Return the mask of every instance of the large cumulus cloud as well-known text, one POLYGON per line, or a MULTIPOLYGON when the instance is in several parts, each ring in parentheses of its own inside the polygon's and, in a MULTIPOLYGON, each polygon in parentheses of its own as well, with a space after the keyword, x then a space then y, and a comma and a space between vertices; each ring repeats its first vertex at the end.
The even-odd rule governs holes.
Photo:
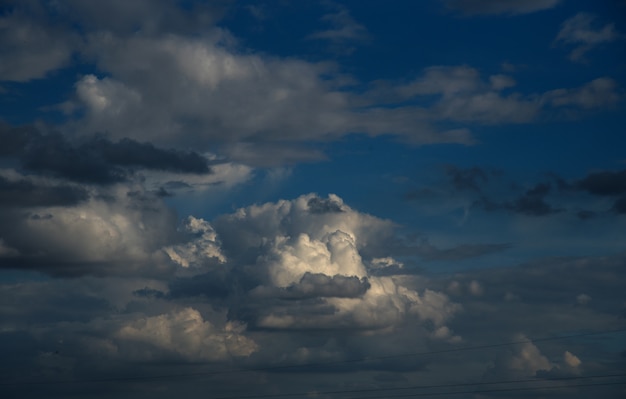
MULTIPOLYGON (((257 327, 277 329, 336 328, 381 329, 392 328, 412 318, 432 326, 432 331, 439 329, 461 308, 449 300, 445 294, 429 290, 420 293, 403 284, 400 278, 376 276, 381 268, 380 258, 364 257, 362 248, 370 247, 372 253, 383 252, 385 244, 393 238, 395 226, 392 222, 353 210, 337 196, 331 194, 326 199, 311 193, 292 200, 285 200, 242 208, 231 214, 219 217, 212 224, 216 237, 208 240, 205 232, 189 246, 172 251, 177 262, 182 265, 198 263, 198 254, 204 253, 217 258, 216 245, 221 245, 219 256, 223 256, 221 266, 212 267, 227 269, 248 287, 245 296, 250 296, 255 301, 246 301, 239 298, 231 299, 240 302, 239 313, 257 327)), ((198 292, 197 282, 201 281, 195 278, 192 284, 192 292, 198 292)), ((437 337, 451 338, 451 333, 441 334, 437 337)), ((178 295, 185 291, 183 287, 177 286, 178 295)), ((212 264, 207 258, 205 265, 212 264)), ((212 231, 206 226, 203 231, 212 231)))

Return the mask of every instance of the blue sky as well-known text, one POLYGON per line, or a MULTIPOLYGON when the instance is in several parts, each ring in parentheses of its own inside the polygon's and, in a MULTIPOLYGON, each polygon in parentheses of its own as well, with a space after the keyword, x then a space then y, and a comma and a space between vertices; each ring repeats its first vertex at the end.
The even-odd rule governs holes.
POLYGON ((17 397, 171 397, 172 392, 213 397, 270 397, 284 395, 347 398, 364 390, 375 397, 422 394, 425 383, 445 386, 429 393, 451 396, 450 387, 471 384, 462 397, 578 397, 623 395, 626 240, 626 91, 626 2, 616 1, 533 0, 321 1, 27 1, 3 1, 0 12, 0 279, 3 387, 17 397))

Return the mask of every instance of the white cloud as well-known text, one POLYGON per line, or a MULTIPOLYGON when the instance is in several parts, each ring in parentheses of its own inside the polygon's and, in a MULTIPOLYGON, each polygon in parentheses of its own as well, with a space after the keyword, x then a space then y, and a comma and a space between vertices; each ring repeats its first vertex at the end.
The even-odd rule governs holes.
MULTIPOLYGON (((228 322, 220 329, 207 320, 195 309, 189 307, 156 316, 144 317, 123 323, 115 335, 116 340, 127 341, 150 345, 162 351, 174 353, 188 360, 224 360, 234 356, 248 356, 257 350, 258 346, 253 340, 244 336, 245 325, 233 322, 228 322)), ((143 351, 131 351, 130 356, 149 359, 159 356, 151 350, 143 351)))
POLYGON ((12 228, 4 231, 15 250, 23 254, 22 259, 50 273, 73 274, 101 274, 134 273, 143 268, 157 272, 167 266, 164 262, 166 257, 159 248, 171 240, 175 234, 176 216, 161 200, 144 191, 140 184, 120 184, 107 188, 89 187, 90 195, 88 199, 72 206, 36 206, 23 213, 3 214, 4 218, 11 217, 12 228))
MULTIPOLYGON (((517 353, 510 358, 509 363, 509 367, 513 370, 524 373, 530 376, 534 376, 539 371, 549 371, 555 366, 541 352, 532 342, 528 342, 521 345, 517 353)), ((525 336, 521 335, 516 338, 519 340, 527 340, 525 336)))
POLYGON ((270 279, 273 285, 284 287, 299 281, 306 272, 322 273, 328 276, 340 275, 362 277, 367 275, 356 247, 355 237, 342 231, 329 232, 318 240, 312 240, 307 233, 301 233, 292 239, 284 236, 275 237, 272 247, 264 257, 263 262, 267 262, 270 279))
POLYGON ((269 305, 259 316, 258 325, 272 328, 355 328, 377 329, 393 327, 408 317, 415 317, 439 329, 461 308, 441 293, 427 289, 421 294, 403 285, 397 279, 369 275, 365 264, 376 265, 384 263, 398 266, 392 258, 386 257, 363 260, 362 249, 378 248, 382 251, 393 233, 394 223, 352 210, 338 197, 332 194, 324 199, 310 193, 291 201, 286 200, 243 208, 230 215, 223 216, 214 221, 214 225, 226 256, 233 265, 254 265, 243 270, 260 276, 261 285, 253 292, 259 298, 274 294, 279 297, 295 297, 317 293, 319 300, 311 304, 269 305), (335 290, 324 290, 316 286, 316 281, 332 283, 337 289, 350 287, 351 295, 341 295, 335 290))
POLYGON ((164 250, 171 259, 176 263, 185 268, 193 267, 197 268, 207 264, 216 263, 222 263, 226 262, 226 258, 222 253, 220 247, 220 243, 214 230, 210 224, 204 220, 190 216, 183 225, 183 231, 197 237, 193 240, 187 242, 183 244, 165 247, 164 250))
POLYGON ((384 257, 382 258, 373 258, 369 264, 370 269, 384 269, 393 267, 401 270, 404 266, 403 262, 398 261, 391 257, 384 257))
POLYGON ((600 28, 594 29, 592 25, 596 17, 587 13, 579 13, 564 22, 554 42, 575 46, 569 56, 572 61, 580 61, 584 60, 584 55, 593 48, 601 44, 610 42, 618 39, 622 36, 615 30, 614 24, 607 24, 600 28))
POLYGON ((564 356, 564 363, 567 367, 572 368, 578 368, 582 363, 582 361, 575 355, 568 351, 565 351, 564 356))

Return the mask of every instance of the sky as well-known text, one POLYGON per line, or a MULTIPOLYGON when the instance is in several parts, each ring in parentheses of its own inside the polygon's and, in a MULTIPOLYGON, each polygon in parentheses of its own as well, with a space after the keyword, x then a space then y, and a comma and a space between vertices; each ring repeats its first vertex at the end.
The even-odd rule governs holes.
POLYGON ((617 398, 626 395, 626 11, 625 1, 525 0, 301 0, 171 0, 1 0, 0 9, 0 389, 7 398, 293 398, 388 398, 429 396, 463 398, 617 398))

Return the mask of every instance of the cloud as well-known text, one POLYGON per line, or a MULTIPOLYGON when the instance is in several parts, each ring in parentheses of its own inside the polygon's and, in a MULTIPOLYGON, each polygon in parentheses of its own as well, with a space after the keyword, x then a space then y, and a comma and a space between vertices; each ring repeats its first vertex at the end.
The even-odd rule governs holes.
POLYGON ((140 318, 124 322, 114 335, 117 340, 132 343, 132 345, 124 345, 125 349, 123 356, 136 359, 152 360, 159 355, 158 351, 168 352, 189 360, 215 361, 228 359, 232 356, 248 356, 257 350, 258 346, 254 341, 244 336, 245 325, 233 322, 227 322, 222 329, 217 328, 196 310, 188 307, 162 315, 140 318), (149 349, 144 349, 141 345, 148 345, 149 349))
POLYGON ((264 167, 274 167, 284 165, 290 165, 300 163, 324 161, 329 158, 320 150, 299 145, 274 142, 270 143, 256 142, 240 142, 238 143, 230 143, 221 149, 231 160, 253 166, 264 167))
POLYGON ((615 198, 614 203, 612 207, 612 211, 618 214, 626 214, 626 198, 624 195, 626 192, 626 169, 619 171, 606 171, 590 173, 582 179, 578 180, 571 184, 572 187, 586 192, 592 195, 615 198))
POLYGON ((591 109, 605 107, 615 104, 620 100, 621 96, 617 91, 617 82, 610 78, 602 77, 591 81, 578 88, 566 89, 559 89, 548 91, 542 95, 542 101, 550 104, 555 107, 565 107, 569 106, 578 107, 585 109, 591 109))
POLYGON ((516 15, 527 14, 552 8, 559 4, 561 0, 511 0, 507 1, 491 0, 444 0, 445 5, 450 9, 462 12, 467 15, 496 15, 501 14, 516 15))
POLYGON ((271 329, 336 328, 382 329, 392 327, 410 316, 435 323, 440 328, 459 308, 441 293, 426 291, 422 294, 404 286, 393 278, 371 275, 366 267, 381 258, 369 258, 370 254, 389 250, 386 244, 393 235, 393 223, 353 210, 334 194, 325 199, 310 193, 290 201, 285 200, 239 209, 235 213, 217 218, 212 224, 222 244, 222 250, 234 272, 251 287, 250 296, 264 299, 263 305, 246 300, 241 312, 251 318, 249 324, 271 329), (364 248, 368 248, 366 261, 363 257, 364 248))
POLYGON ((164 250, 171 259, 176 263, 185 268, 193 267, 198 268, 207 264, 218 263, 223 263, 227 260, 222 253, 220 247, 220 243, 214 230, 210 224, 202 219, 189 216, 184 223, 182 227, 183 231, 197 237, 184 243, 173 246, 165 247, 164 250))
POLYGON ((449 165, 444 169, 447 176, 451 181, 455 189, 460 191, 467 190, 472 190, 477 192, 481 191, 481 185, 489 180, 489 171, 483 169, 478 167, 464 168, 459 168, 453 165, 449 165))
MULTIPOLYGON (((89 274, 104 275, 119 274, 132 275, 141 271, 149 275, 162 273, 169 268, 166 255, 161 251, 161 247, 176 239, 176 216, 160 199, 136 186, 116 185, 105 190, 93 191, 88 199, 77 202, 73 200, 71 204, 54 204, 55 197, 46 197, 37 203, 24 202, 31 207, 22 212, 12 212, 10 208, 0 213, 0 217, 3 221, 0 234, 8 245, 16 249, 21 256, 2 262, 0 266, 4 268, 34 269, 53 275, 80 275, 89 274)), ((58 200, 68 201, 64 196, 58 200)), ((44 195, 49 193, 39 189, 44 195)), ((54 194, 55 189, 51 189, 50 194, 54 194)))
POLYGON ((591 173, 575 183, 576 187, 589 193, 594 195, 605 196, 618 196, 626 193, 626 170, 622 170, 620 171, 607 171, 591 173))
POLYGON ((500 182, 499 172, 478 167, 460 168, 449 164, 445 169, 447 177, 455 191, 471 193, 477 197, 473 202, 473 206, 482 208, 487 211, 492 211, 507 210, 519 214, 531 216, 545 216, 561 212, 561 209, 555 208, 546 201, 546 197, 551 193, 552 187, 551 183, 538 183, 534 186, 526 190, 516 198, 509 200, 494 199, 490 193, 491 189, 489 186, 500 182))
MULTIPOLYGON (((535 376, 540 371, 550 371, 554 366, 531 341, 520 345, 518 352, 510 358, 508 366, 515 371, 523 373, 528 376, 535 376)), ((527 337, 520 335, 515 338, 519 341, 527 340, 527 337)))
POLYGON ((204 30, 208 26, 213 26, 223 15, 227 8, 228 2, 217 2, 209 4, 203 1, 191 0, 183 7, 172 1, 161 1, 139 0, 129 3, 122 0, 113 0, 105 4, 87 4, 80 0, 69 0, 55 10, 58 17, 62 17, 88 31, 109 31, 119 35, 132 35, 138 33, 149 36, 167 33, 183 33, 192 34, 204 30))
POLYGON ((315 32, 308 36, 309 39, 320 39, 329 40, 335 42, 341 42, 366 39, 368 36, 367 29, 362 25, 356 22, 352 17, 347 9, 343 8, 335 13, 326 14, 322 17, 322 21, 326 22, 333 27, 332 28, 325 30, 315 32))
POLYGON ((436 119, 485 124, 514 123, 522 123, 532 121, 539 112, 539 104, 534 99, 515 93, 503 93, 504 90, 514 86, 514 79, 505 75, 491 75, 488 82, 481 79, 479 71, 469 66, 434 66, 425 69, 421 76, 407 83, 389 87, 383 86, 372 91, 370 95, 386 98, 390 101, 417 97, 434 98, 434 102, 430 107, 430 111, 436 119))
POLYGON ((7 144, 0 155, 18 158, 22 167, 28 171, 83 183, 102 184, 112 184, 130 180, 134 169, 143 169, 184 174, 195 174, 199 175, 211 173, 208 160, 197 153, 170 149, 166 150, 156 147, 150 143, 142 143, 126 138, 113 142, 103 137, 96 136, 75 144, 59 133, 43 134, 32 128, 26 127, 17 128, 4 125, 0 127, 0 136, 7 144))
POLYGON ((506 250, 511 248, 511 244, 463 244, 449 248, 439 248, 429 243, 428 239, 424 239, 417 245, 407 247, 406 251, 411 252, 421 257, 426 260, 433 261, 458 261, 482 256, 506 250))
POLYGON ((0 64, 0 81, 12 81, 23 82, 45 77, 51 72, 69 64, 71 57, 81 43, 80 38, 76 34, 69 32, 58 24, 52 23, 44 18, 46 5, 33 6, 33 2, 14 2, 13 6, 5 9, 0 20, 0 56, 3 60, 0 64))
POLYGON ((544 183, 540 183, 528 190, 521 196, 513 202, 502 205, 502 206, 515 212, 532 216, 544 216, 560 212, 560 210, 555 208, 546 202, 545 198, 551 189, 551 185, 544 183))
POLYGON ((347 298, 362 297, 370 287, 368 279, 364 277, 359 279, 356 275, 349 277, 337 274, 332 276, 322 273, 317 273, 305 272, 298 283, 293 283, 286 287, 277 287, 259 286, 252 290, 250 294, 253 297, 270 297, 284 299, 300 299, 321 297, 325 298, 332 297, 347 298))
POLYGON ((575 46, 569 56, 572 61, 584 61, 584 56, 589 50, 602 44, 612 42, 622 37, 615 29, 614 24, 607 24, 600 28, 596 29, 591 26, 597 17, 587 13, 579 13, 562 23, 561 28, 554 42, 559 43, 564 45, 575 46))
POLYGON ((84 188, 79 186, 64 184, 46 183, 38 182, 33 179, 3 175, 2 170, 0 170, 0 205, 9 208, 21 208, 51 206, 73 206, 85 201, 89 198, 89 192, 84 188))

